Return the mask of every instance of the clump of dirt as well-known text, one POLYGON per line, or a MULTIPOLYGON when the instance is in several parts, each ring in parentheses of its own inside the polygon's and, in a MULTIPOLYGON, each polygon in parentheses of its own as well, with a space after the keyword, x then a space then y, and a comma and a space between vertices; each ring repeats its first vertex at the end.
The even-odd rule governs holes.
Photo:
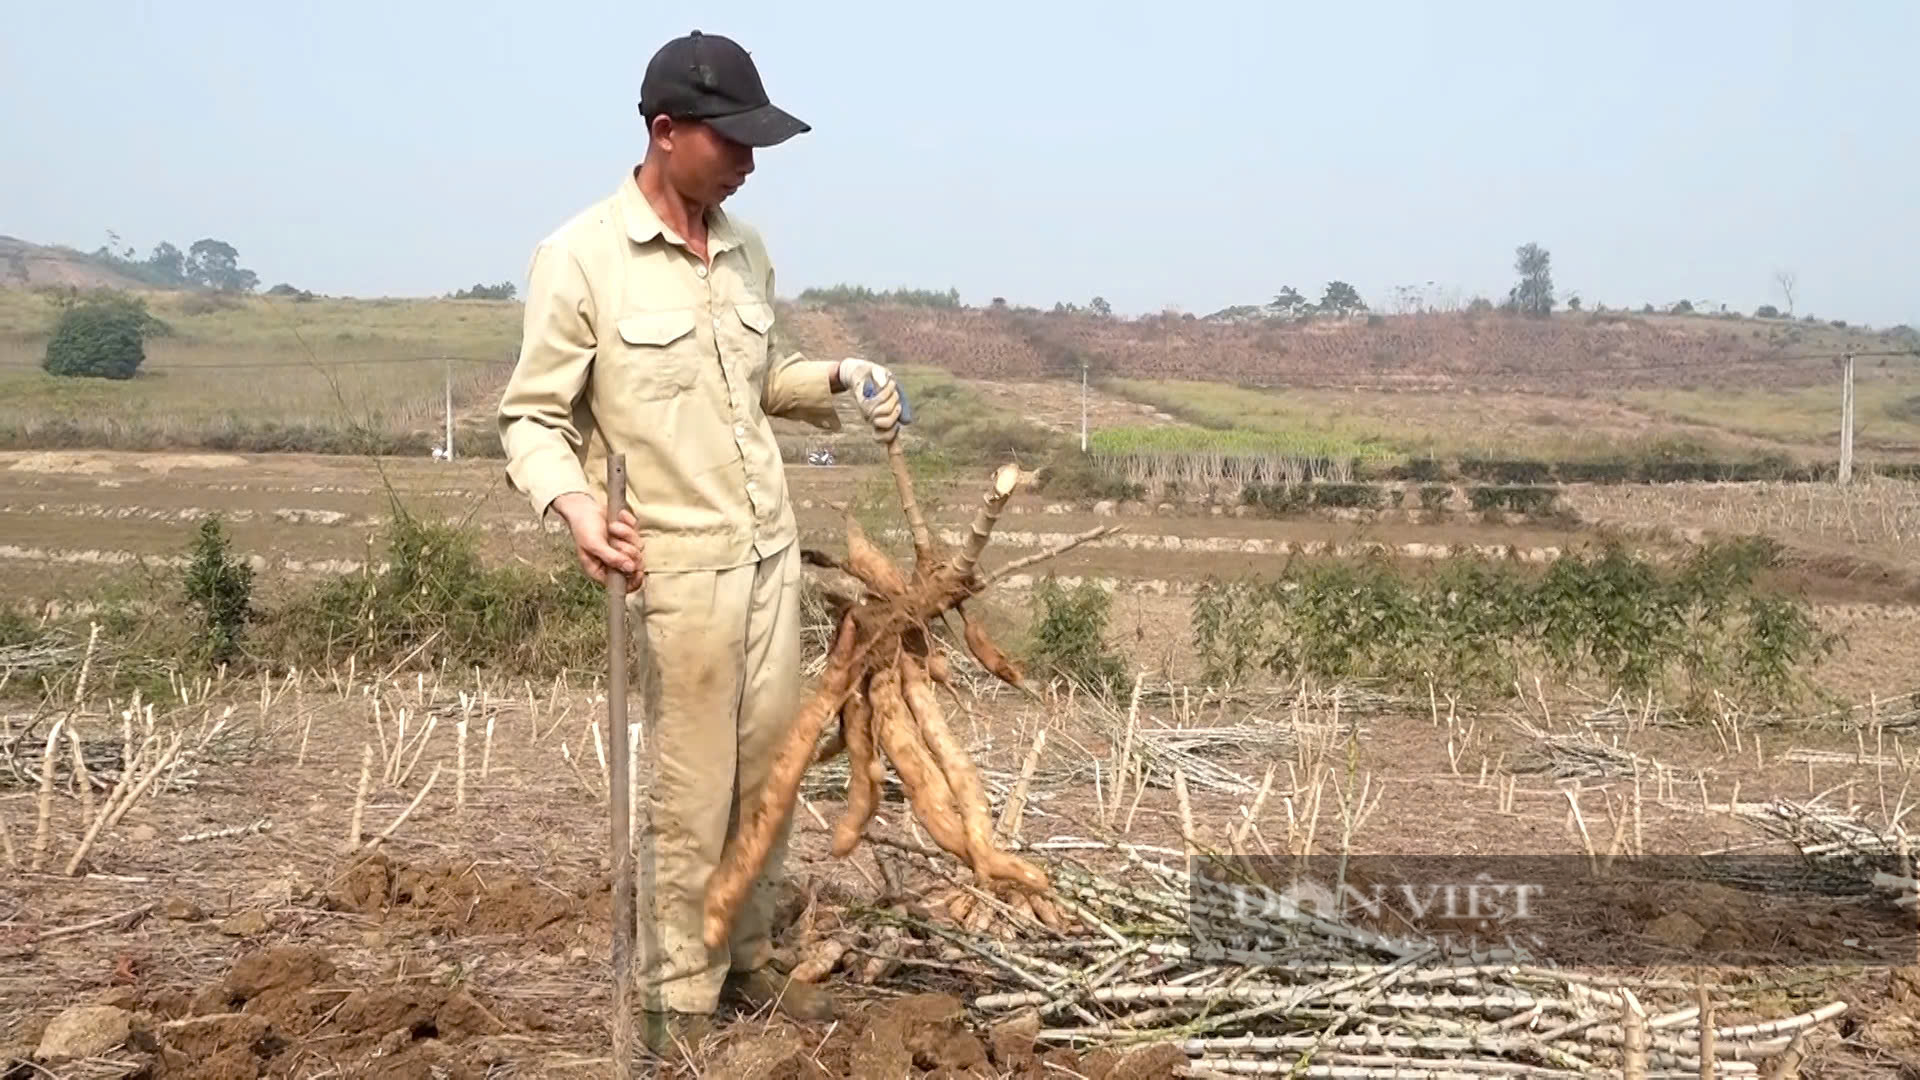
POLYGON ((1034 1016, 1003 1023, 989 1031, 985 1040, 968 1024, 960 1000, 948 994, 929 993, 911 996, 855 1013, 831 1030, 824 1043, 810 1042, 777 1030, 733 1042, 710 1065, 705 1075, 743 1080, 834 1080, 880 1076, 955 1080, 1003 1076, 1015 1080, 1047 1080, 1061 1076, 1081 1076, 1091 1080, 1171 1080, 1188 1061, 1177 1045, 1161 1044, 1120 1051, 1100 1050, 1082 1056, 1067 1047, 1043 1051, 1034 1044, 1040 1027, 1034 1016))
POLYGON ((129 1047, 148 1057, 143 1075, 153 1080, 255 1080, 303 1075, 316 1062, 303 1048, 324 1039, 328 1062, 363 1061, 367 1070, 353 1074, 394 1080, 433 1077, 480 1079, 495 1062, 509 1060, 492 1041, 495 1037, 541 1025, 503 1015, 468 991, 418 983, 359 989, 341 978, 342 971, 322 948, 278 945, 242 955, 222 980, 194 994, 157 993, 136 1016, 129 1047))
POLYGON ((416 867, 377 854, 346 873, 324 899, 331 909, 424 925, 431 932, 452 935, 510 934, 532 941, 549 951, 560 951, 572 945, 606 938, 611 918, 611 893, 606 880, 592 888, 568 892, 518 873, 483 873, 470 864, 439 863, 416 867))

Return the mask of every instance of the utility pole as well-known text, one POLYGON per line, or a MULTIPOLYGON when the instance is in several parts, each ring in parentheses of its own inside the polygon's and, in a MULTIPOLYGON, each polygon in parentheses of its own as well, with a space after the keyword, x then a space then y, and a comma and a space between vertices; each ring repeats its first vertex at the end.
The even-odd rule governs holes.
POLYGON ((1842 398, 1841 441, 1838 471, 1838 482, 1843 485, 1851 482, 1853 469, 1855 412, 1854 378, 1855 372, 1855 356, 1849 352, 1844 359, 1842 398))
POLYGON ((445 451, 447 460, 452 461, 454 457, 454 424, 451 383, 452 379, 452 358, 446 358, 445 363, 445 451))
POLYGON ((1080 450, 1084 455, 1088 449, 1088 371, 1086 362, 1083 358, 1081 365, 1082 373, 1080 450))

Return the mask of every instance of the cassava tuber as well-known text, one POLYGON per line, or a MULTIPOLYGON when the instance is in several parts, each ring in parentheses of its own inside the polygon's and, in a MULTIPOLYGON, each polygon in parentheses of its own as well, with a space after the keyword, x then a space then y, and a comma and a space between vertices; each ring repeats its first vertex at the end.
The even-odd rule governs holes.
MULTIPOLYGON (((1018 669, 962 604, 985 589, 994 576, 977 574, 977 563, 1008 500, 1031 475, 1010 464, 996 470, 960 551, 949 557, 938 549, 913 493, 902 450, 897 442, 888 446, 892 471, 914 542, 914 567, 905 574, 848 513, 845 518, 848 553, 844 559, 816 551, 802 552, 805 564, 839 570, 860 584, 853 593, 835 584, 826 588, 837 625, 819 687, 799 712, 756 803, 744 809, 707 886, 704 937, 711 947, 725 940, 733 918, 765 861, 772 839, 793 811, 801 775, 809 764, 846 750, 850 760, 844 816, 833 828, 832 851, 842 858, 857 848, 878 804, 888 764, 898 775, 916 818, 941 849, 969 864, 983 889, 997 881, 1034 897, 1019 909, 1050 925, 1066 922, 1042 896, 1051 890, 1046 874, 1028 861, 996 847, 980 775, 946 721, 931 687, 937 683, 953 690, 951 671, 927 629, 958 608, 968 651, 994 676, 1032 695, 1018 669), (816 750, 825 724, 838 713, 840 732, 816 750)), ((1019 561, 1030 564, 1116 529, 1084 533, 1069 543, 1019 561)), ((985 906, 957 902, 955 916, 973 922, 987 917, 985 906)))

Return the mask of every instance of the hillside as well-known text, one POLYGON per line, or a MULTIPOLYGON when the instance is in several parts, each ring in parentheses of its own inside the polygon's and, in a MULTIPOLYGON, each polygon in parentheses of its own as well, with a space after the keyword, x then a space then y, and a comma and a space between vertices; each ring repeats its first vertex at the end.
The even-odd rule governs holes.
POLYGON ((146 287, 141 282, 102 263, 91 256, 71 249, 34 244, 11 236, 0 235, 0 288, 28 289, 45 287, 102 288, 129 289, 146 287))
POLYGON ((1256 386, 1433 390, 1469 388, 1542 392, 1677 387, 1794 388, 1831 382, 1834 352, 1883 350, 1895 345, 1881 335, 1792 320, 1565 313, 1543 320, 1460 313, 1392 316, 1297 323, 1210 320, 1174 316, 1128 320, 1015 310, 854 305, 808 312, 811 323, 829 315, 880 358, 940 367, 962 377, 995 380, 1077 376, 1083 359, 1095 377, 1221 381, 1256 386))

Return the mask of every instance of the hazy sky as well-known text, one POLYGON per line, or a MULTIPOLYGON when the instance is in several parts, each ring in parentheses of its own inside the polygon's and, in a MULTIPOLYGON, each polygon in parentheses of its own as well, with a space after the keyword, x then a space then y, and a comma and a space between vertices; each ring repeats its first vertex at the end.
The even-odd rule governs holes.
POLYGON ((1380 310, 1400 284, 1503 297, 1516 245, 1533 239, 1550 249, 1559 290, 1611 305, 1708 299, 1746 309, 1771 300, 1776 267, 1798 271, 1800 311, 1885 325, 1920 318, 1920 2, 1887 2, 1467 3, 1093 2, 975 0, 964 4, 736 2, 713 6, 547 0, 335 0, 329 3, 15 1, 0 32, 0 233, 94 249, 110 227, 145 252, 158 240, 228 239, 263 279, 339 294, 435 295, 477 281, 522 280, 531 245, 575 211, 614 188, 643 145, 635 104, 644 63, 661 41, 695 27, 734 36, 754 52, 773 97, 816 129, 760 156, 756 175, 728 207, 762 227, 786 293, 837 281, 959 289, 969 303, 1108 299, 1124 314, 1176 305, 1197 313, 1345 278, 1380 310))

